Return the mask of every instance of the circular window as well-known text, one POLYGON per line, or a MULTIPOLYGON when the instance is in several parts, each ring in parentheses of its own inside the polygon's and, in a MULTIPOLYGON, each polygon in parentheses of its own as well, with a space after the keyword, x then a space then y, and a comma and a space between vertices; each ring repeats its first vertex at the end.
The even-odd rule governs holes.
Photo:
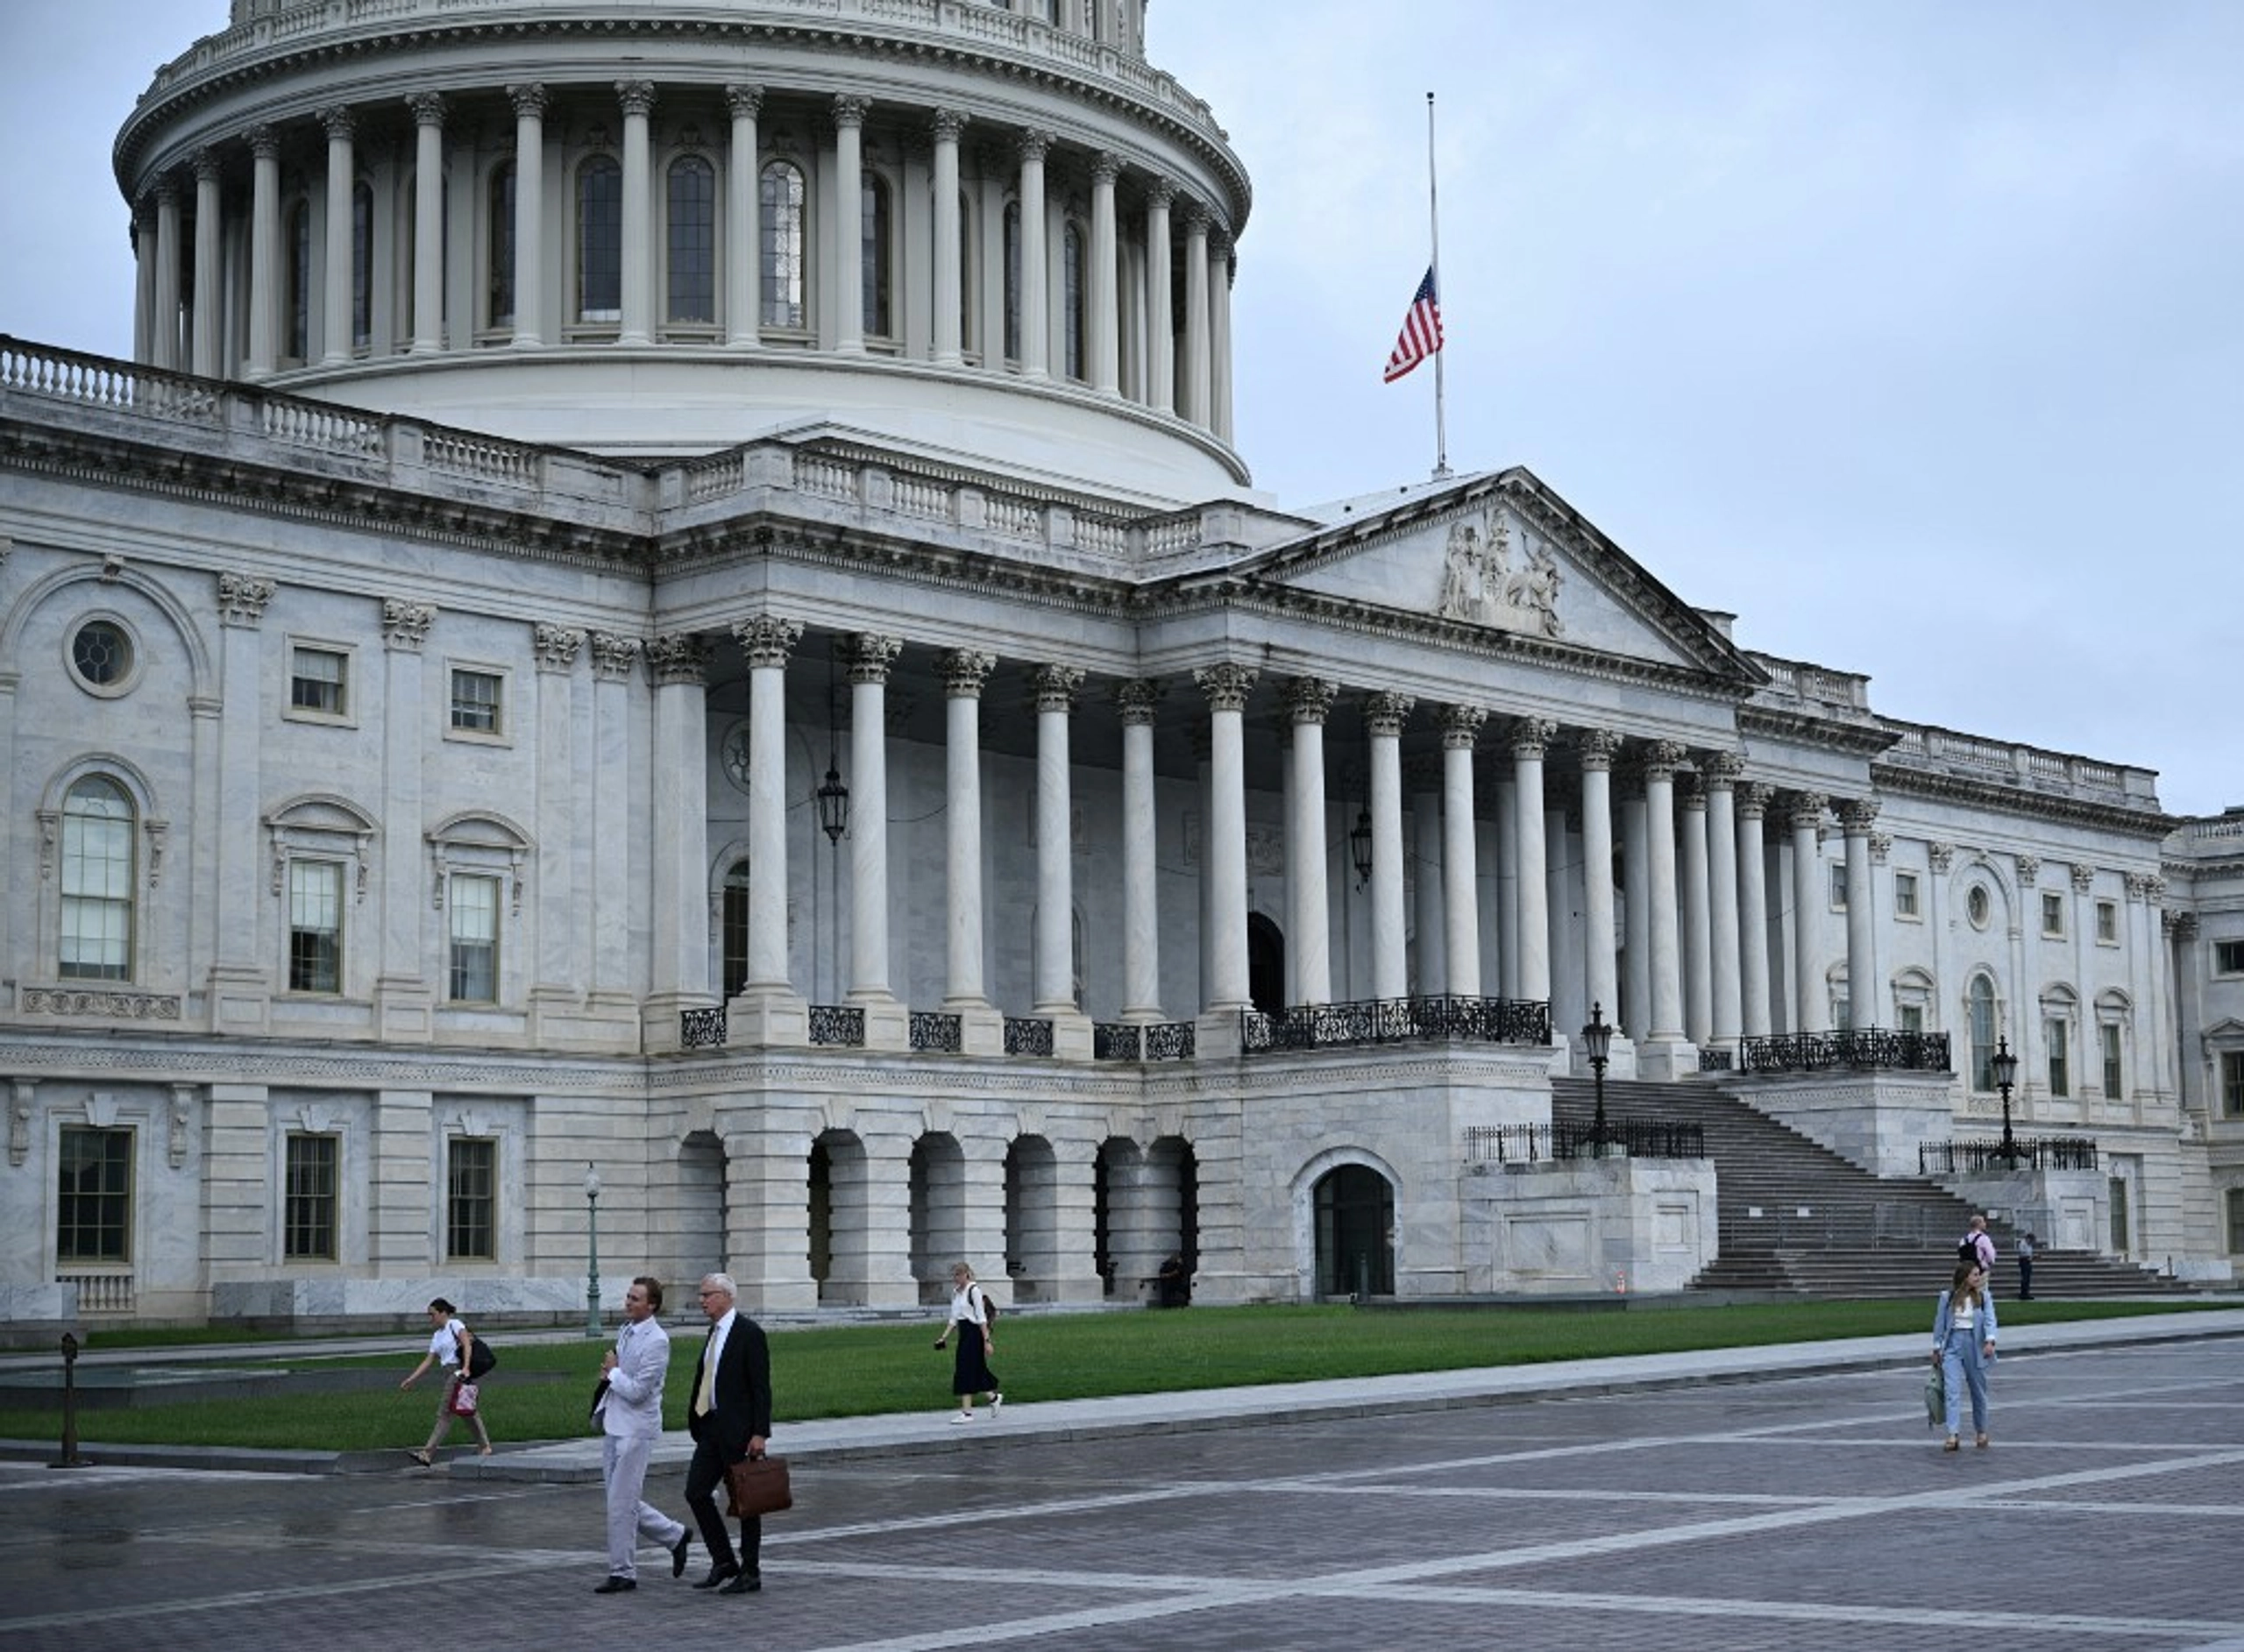
POLYGON ((1992 906, 1989 892, 1984 885, 1975 885, 1969 891, 1966 897, 1966 911, 1969 920, 1975 927, 1984 929, 1990 920, 1992 906))
POLYGON ((69 637, 69 666, 82 686, 97 694, 115 697, 131 688, 136 673, 137 656, 131 634, 120 624, 108 618, 96 618, 83 621, 69 637))

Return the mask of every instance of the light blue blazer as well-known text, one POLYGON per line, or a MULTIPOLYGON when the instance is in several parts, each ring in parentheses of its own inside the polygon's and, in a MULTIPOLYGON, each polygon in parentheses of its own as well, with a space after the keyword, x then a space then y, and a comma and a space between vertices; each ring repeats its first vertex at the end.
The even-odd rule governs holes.
MULTIPOLYGON (((1978 1341, 1983 1344, 1993 1344, 1999 1332, 1993 1297, 1984 1291, 1977 1309, 1976 1326, 1978 1331, 1978 1341)), ((1933 1351, 1939 1352, 1944 1349, 1949 1335, 1950 1291, 1944 1289, 1939 1294, 1933 1330, 1933 1351)))
POLYGON ((670 1354, 668 1336, 657 1319, 651 1318, 636 1324, 628 1324, 619 1337, 619 1363, 607 1378, 608 1386, 598 1409, 604 1434, 626 1437, 662 1432, 662 1400, 670 1354))

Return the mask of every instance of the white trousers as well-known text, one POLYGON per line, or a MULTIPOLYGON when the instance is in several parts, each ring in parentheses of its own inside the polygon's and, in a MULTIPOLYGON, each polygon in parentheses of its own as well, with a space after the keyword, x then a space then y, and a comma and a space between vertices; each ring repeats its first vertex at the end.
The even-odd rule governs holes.
POLYGON ((679 1521, 661 1513, 642 1499, 643 1485, 657 1435, 645 1434, 624 1436, 603 1436, 603 1464, 606 1490, 606 1517, 609 1575, 636 1579, 636 1550, 640 1538, 653 1539, 667 1549, 673 1547, 688 1529, 679 1521))

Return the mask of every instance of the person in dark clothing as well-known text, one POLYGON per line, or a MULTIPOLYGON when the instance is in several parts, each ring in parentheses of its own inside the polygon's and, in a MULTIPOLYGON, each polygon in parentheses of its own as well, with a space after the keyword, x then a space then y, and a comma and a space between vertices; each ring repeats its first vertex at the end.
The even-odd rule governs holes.
POLYGON ((2033 1268, 2037 1249, 2035 1235, 2029 1231, 2021 1235, 2017 1243, 2016 1254, 2020 1277, 2020 1300, 2033 1300, 2032 1284, 2033 1268))
POLYGON ((706 1577, 692 1586, 735 1595, 760 1592, 761 1517, 743 1516, 737 1557, 724 1518, 714 1501, 728 1464, 764 1455, 770 1436, 772 1404, 767 1340, 759 1325, 735 1308, 736 1288, 730 1276, 714 1273, 702 1280, 698 1297, 712 1328, 694 1373, 687 1420, 695 1447, 687 1473, 685 1497, 714 1563, 706 1577))

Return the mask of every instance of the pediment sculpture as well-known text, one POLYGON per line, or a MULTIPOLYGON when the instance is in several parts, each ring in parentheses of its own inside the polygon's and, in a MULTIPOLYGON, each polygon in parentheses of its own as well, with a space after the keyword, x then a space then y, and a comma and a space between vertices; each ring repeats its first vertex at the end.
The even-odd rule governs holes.
POLYGON ((1451 525, 1445 549, 1442 585, 1436 612, 1440 617, 1556 638, 1564 634, 1557 608, 1563 576, 1555 556, 1545 544, 1523 538, 1523 555, 1514 559, 1509 524, 1502 513, 1491 510, 1478 516, 1461 518, 1451 525))

